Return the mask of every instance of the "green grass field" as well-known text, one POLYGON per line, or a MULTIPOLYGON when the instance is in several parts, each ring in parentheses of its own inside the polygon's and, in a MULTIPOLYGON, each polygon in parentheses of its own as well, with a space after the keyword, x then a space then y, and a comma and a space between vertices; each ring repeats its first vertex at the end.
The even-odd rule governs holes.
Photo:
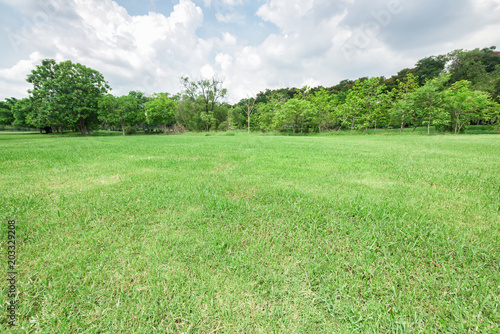
POLYGON ((7 268, 7 221, 15 218, 17 226, 18 296, 18 324, 10 328, 6 314, 7 282, 2 279, 0 331, 22 333, 292 333, 499 333, 500 325, 500 135, 396 136, 353 135, 349 136, 248 136, 238 133, 234 136, 194 134, 172 136, 152 135, 65 138, 30 134, 0 134, 1 226, 0 240, 3 268, 7 268))

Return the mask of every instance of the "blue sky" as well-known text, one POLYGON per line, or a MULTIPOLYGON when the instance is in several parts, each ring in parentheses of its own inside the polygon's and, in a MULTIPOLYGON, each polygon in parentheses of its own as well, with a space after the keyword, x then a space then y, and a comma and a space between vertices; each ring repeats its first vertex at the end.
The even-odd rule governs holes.
POLYGON ((0 42, 2 54, 0 58, 0 99, 8 97, 24 97, 29 86, 25 81, 26 75, 45 58, 78 62, 102 72, 113 89, 112 94, 121 95, 131 90, 177 93, 181 88, 179 77, 186 75, 195 78, 217 75, 228 89, 228 102, 234 102, 268 88, 315 86, 332 86, 344 79, 354 79, 364 76, 390 76, 404 68, 411 67, 420 59, 427 56, 441 54, 457 49, 472 49, 478 47, 500 46, 500 0, 260 0, 256 1, 236 0, 0 0, 0 42))

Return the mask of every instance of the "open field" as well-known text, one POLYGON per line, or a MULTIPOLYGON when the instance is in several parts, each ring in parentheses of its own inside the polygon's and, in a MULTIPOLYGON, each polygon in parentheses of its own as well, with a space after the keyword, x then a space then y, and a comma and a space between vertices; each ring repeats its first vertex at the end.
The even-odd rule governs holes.
MULTIPOLYGON (((47 333, 106 333, 110 332, 133 333, 223 333, 284 332, 317 333, 387 332, 460 333, 470 332, 499 333, 500 327, 500 135, 423 136, 260 136, 150 135, 64 138, 29 134, 0 134, 1 230, 0 239, 2 264, 6 267, 7 220, 16 219, 17 231, 19 323, 11 329, 2 310, 0 331, 47 333)), ((0 301, 5 306, 7 287, 3 282, 0 301)))

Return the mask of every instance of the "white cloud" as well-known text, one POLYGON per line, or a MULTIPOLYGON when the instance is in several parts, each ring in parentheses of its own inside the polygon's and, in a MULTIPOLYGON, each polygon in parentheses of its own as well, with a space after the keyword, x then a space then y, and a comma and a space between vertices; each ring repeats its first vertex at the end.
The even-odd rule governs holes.
POLYGON ((233 6, 237 6, 242 4, 243 2, 243 0, 222 0, 222 3, 226 4, 224 5, 233 6))
POLYGON ((45 13, 47 19, 33 28, 29 26, 16 27, 4 26, 4 31, 12 31, 20 37, 17 54, 13 48, 6 48, 0 72, 1 98, 12 96, 23 97, 28 87, 24 77, 44 58, 70 59, 100 71, 110 83, 116 94, 125 94, 130 90, 142 90, 148 93, 164 91, 175 93, 180 89, 179 77, 185 75, 195 78, 206 77, 216 74, 225 79, 229 102, 233 102, 266 89, 310 85, 332 86, 343 79, 394 74, 403 68, 413 66, 418 59, 435 54, 441 54, 457 48, 483 47, 500 44, 498 16, 500 9, 500 0, 443 0, 443 4, 430 0, 415 2, 404 1, 404 12, 391 18, 391 23, 369 32, 367 43, 355 42, 375 20, 371 12, 386 10, 388 2, 384 0, 338 0, 269 0, 252 4, 254 12, 246 12, 244 18, 240 9, 249 6, 249 2, 235 10, 244 1, 238 0, 179 0, 169 15, 151 12, 146 15, 132 16, 113 0, 48 0, 0 0, 0 5, 16 8, 21 13, 17 22, 32 22, 36 13, 45 13), (250 43, 241 33, 242 21, 262 37, 259 42, 250 43), (446 13, 452 3, 458 6, 446 13), (39 4, 48 4, 44 11, 39 4), (200 6, 206 8, 205 14, 200 6))
POLYGON ((208 79, 213 77, 216 73, 212 66, 208 64, 206 64, 200 69, 201 77, 205 79, 208 79))
POLYGON ((23 60, 18 61, 16 64, 9 68, 4 69, 0 69, 0 92, 9 92, 10 94, 4 96, 6 97, 17 97, 19 98, 27 96, 27 90, 31 87, 25 80, 28 74, 40 63, 43 58, 40 53, 34 51, 29 57, 29 59, 23 60))

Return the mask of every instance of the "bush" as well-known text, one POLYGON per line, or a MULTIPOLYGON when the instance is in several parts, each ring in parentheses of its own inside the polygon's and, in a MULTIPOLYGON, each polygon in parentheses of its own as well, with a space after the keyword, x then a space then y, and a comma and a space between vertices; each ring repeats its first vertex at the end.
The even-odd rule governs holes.
POLYGON ((136 132, 137 132, 135 128, 131 126, 126 126, 125 129, 125 133, 128 135, 136 134, 136 132))

